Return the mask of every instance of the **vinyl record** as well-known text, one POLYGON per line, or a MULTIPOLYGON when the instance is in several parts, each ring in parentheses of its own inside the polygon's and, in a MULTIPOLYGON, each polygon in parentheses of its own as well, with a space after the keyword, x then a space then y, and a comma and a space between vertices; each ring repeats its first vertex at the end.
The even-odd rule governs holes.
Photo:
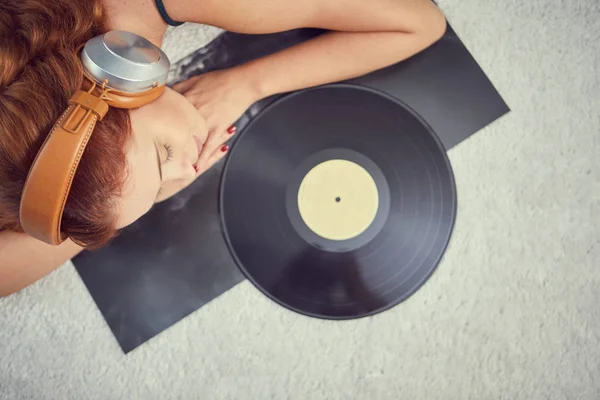
POLYGON ((378 91, 354 85, 336 84, 294 93, 281 98, 264 110, 241 132, 227 160, 221 182, 220 210, 224 234, 231 253, 245 276, 264 293, 279 304, 305 315, 333 319, 357 318, 385 310, 409 297, 428 279, 441 259, 450 238, 456 216, 456 191, 450 163, 440 141, 425 121, 403 103, 378 91))

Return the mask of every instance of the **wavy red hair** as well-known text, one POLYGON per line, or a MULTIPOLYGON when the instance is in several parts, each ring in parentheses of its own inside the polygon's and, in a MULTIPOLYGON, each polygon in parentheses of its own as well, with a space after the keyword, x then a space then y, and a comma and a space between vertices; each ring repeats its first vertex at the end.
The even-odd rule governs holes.
MULTIPOLYGON (((101 5, 95 0, 0 0, 0 230, 22 231, 19 220, 19 207, 23 188, 29 169, 45 137, 67 105, 68 100, 83 84, 83 71, 76 50, 88 40, 104 32, 105 18, 101 5)), ((111 109, 103 120, 98 123, 78 167, 65 208, 62 223, 62 230, 79 244, 91 248, 101 247, 116 235, 115 199, 121 194, 127 174, 126 146, 131 137, 131 124, 128 110, 111 109)))

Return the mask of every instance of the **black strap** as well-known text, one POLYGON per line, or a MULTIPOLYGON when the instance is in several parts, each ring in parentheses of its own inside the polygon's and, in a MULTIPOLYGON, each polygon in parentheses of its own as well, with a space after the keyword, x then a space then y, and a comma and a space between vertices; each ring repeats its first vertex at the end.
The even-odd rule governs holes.
POLYGON ((162 0, 155 0, 156 6, 162 18, 168 25, 173 26, 178 26, 184 23, 185 22, 182 22, 174 21, 168 14, 166 10, 162 0))

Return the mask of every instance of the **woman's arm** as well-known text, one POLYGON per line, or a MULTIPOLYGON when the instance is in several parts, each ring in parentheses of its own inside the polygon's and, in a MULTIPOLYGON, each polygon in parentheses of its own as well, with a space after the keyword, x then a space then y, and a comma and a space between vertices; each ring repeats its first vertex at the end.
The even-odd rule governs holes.
POLYGON ((253 81, 262 97, 274 94, 352 78, 389 66, 412 56, 434 43, 444 34, 446 28, 445 17, 431 0, 302 0, 184 0, 178 2, 170 1, 168 7, 175 17, 216 26, 232 31, 244 33, 269 33, 304 27, 324 28, 335 31, 269 56, 251 62, 237 69, 253 81))
POLYGON ((12 232, 0 232, 0 296, 7 296, 33 283, 49 273, 80 252, 82 248, 69 240, 58 246, 48 245, 25 234, 12 232))
POLYGON ((238 72, 249 79, 260 98, 276 94, 354 78, 394 64, 412 56, 434 43, 443 33, 436 32, 429 35, 422 35, 403 33, 365 33, 331 32, 277 53, 250 62, 238 68, 238 72))
MULTIPOLYGON (((420 52, 442 37, 446 29, 445 17, 431 0, 204 0, 170 0, 166 6, 173 19, 203 23, 242 33, 270 33, 305 27, 322 28, 333 31, 276 53, 233 68, 205 73, 174 85, 173 89, 183 94, 198 110, 206 122, 211 137, 216 137, 239 118, 252 103, 274 94, 283 93, 353 78, 395 64, 420 52)), ((201 153, 201 160, 209 155, 201 153)))

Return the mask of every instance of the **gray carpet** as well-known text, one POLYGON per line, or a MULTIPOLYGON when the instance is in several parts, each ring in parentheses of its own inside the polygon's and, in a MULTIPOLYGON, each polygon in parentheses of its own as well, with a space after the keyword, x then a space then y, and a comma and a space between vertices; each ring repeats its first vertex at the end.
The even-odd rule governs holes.
MULTIPOLYGON (((0 399, 143 399, 575 399, 600 399, 600 98, 600 6, 597 0, 477 1, 440 1, 441 9, 514 111, 450 151, 458 186, 459 208, 455 232, 446 256, 431 280, 407 302, 375 317, 345 322, 323 321, 297 315, 270 302, 246 281, 125 357, 70 263, 20 294, 0 301, 0 399)), ((171 57, 181 57, 207 33, 189 26, 169 31, 167 43, 171 57)))

